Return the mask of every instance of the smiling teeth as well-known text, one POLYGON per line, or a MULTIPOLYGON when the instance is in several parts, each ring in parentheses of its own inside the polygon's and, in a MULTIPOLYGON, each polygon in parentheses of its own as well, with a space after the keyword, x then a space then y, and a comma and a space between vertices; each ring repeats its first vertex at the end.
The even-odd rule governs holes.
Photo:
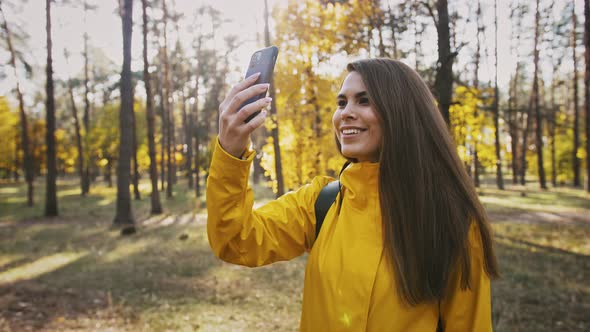
POLYGON ((356 134, 360 133, 360 130, 358 129, 345 129, 341 132, 344 134, 356 134))

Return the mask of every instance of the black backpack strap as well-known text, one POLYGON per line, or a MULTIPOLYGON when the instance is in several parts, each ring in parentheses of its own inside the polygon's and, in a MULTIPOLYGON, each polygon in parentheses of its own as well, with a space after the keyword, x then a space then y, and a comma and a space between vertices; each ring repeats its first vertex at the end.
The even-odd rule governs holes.
POLYGON ((329 209, 335 201, 336 197, 340 190, 340 181, 336 180, 325 185, 320 192, 316 200, 314 205, 315 209, 316 225, 316 239, 318 238, 324 219, 329 209))
MULTIPOLYGON (((320 231, 324 220, 327 213, 329 209, 335 201, 338 194, 341 188, 339 179, 329 183, 323 187, 318 196, 314 204, 316 221, 316 235, 315 239, 317 240, 320 231)), ((352 162, 348 161, 342 167, 340 172, 339 177, 348 166, 352 162)), ((342 195, 340 198, 339 205, 342 206, 342 195)))

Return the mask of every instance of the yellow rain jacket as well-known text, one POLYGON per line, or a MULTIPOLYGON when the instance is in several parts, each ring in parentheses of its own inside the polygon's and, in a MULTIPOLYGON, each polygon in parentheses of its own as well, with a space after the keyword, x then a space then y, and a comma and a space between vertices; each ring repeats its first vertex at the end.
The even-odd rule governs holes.
MULTIPOLYGON (((217 143, 212 159, 207 185, 208 233, 210 244, 216 256, 227 262, 253 267, 291 259, 309 251, 305 276, 300 331, 436 331, 439 309, 438 301, 410 306, 403 302, 395 286, 394 274, 384 252, 378 186, 379 163, 355 163, 346 168, 340 177, 344 198, 340 213, 337 213, 337 204, 333 205, 326 215, 319 238, 315 240, 315 217, 314 204, 321 188, 334 179, 327 177, 316 177, 311 183, 253 211, 253 194, 248 185, 248 175, 254 153, 248 152, 243 160, 231 156, 217 143)), ((462 290, 458 284, 454 284, 454 291, 440 304, 445 331, 491 331, 490 281, 483 269, 483 254, 479 234, 476 227, 471 227, 469 234, 471 253, 471 290, 462 290)))

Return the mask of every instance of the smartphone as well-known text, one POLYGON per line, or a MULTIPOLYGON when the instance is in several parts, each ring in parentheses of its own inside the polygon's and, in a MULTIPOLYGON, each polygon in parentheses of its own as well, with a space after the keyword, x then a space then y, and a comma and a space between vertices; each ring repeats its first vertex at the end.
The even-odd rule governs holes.
MULTIPOLYGON (((278 48, 275 46, 271 46, 254 52, 250 60, 247 71, 245 76, 246 78, 260 71, 260 75, 255 84, 270 83, 273 75, 274 68, 278 53, 278 48)), ((239 109, 266 96, 266 91, 249 99, 241 105, 239 109)), ((248 122, 261 111, 258 111, 249 116, 244 122, 248 122)))

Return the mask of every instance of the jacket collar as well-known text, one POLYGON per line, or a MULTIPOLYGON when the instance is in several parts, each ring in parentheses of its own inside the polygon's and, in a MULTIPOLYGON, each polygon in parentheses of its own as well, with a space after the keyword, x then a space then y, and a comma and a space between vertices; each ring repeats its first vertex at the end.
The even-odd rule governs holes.
POLYGON ((344 199, 347 201, 352 201, 355 205, 359 204, 359 207, 366 206, 367 200, 371 200, 378 199, 379 163, 363 162, 359 162, 357 163, 351 163, 341 174, 340 179, 344 192, 344 199))

